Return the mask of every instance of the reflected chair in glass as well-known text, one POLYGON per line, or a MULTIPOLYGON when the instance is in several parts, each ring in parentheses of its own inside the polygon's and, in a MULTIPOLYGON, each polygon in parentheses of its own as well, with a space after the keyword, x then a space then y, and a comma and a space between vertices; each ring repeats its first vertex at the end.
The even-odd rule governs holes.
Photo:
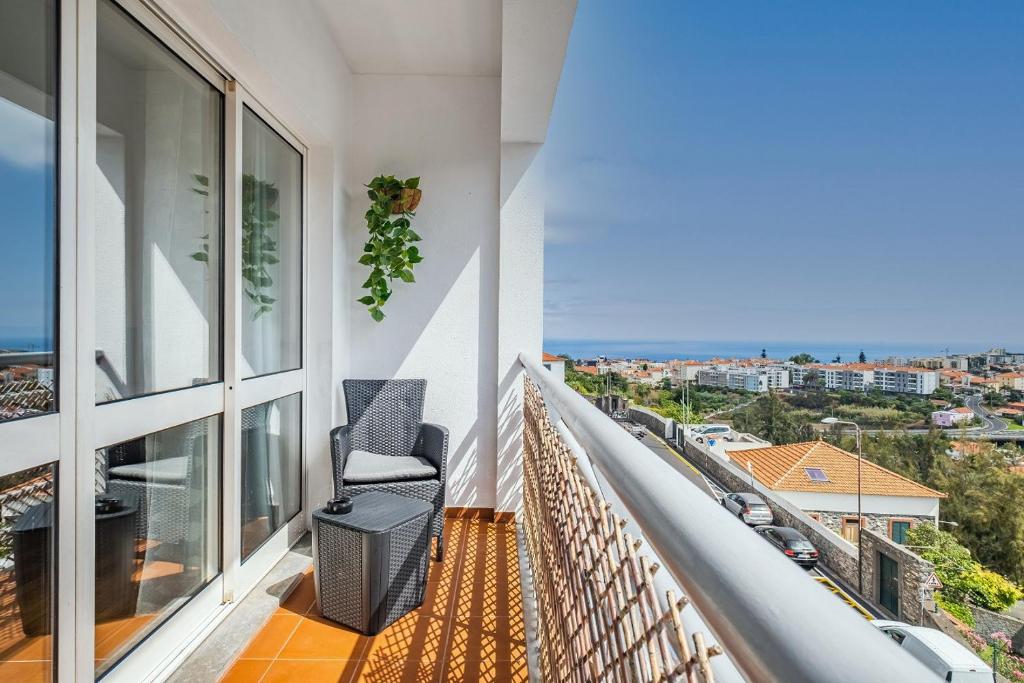
POLYGON ((447 428, 422 421, 426 381, 421 379, 402 379, 398 380, 343 380, 348 424, 336 428, 330 433, 335 496, 352 495, 370 491, 381 491, 426 501, 432 505, 431 535, 437 539, 436 561, 443 558, 443 534, 448 437, 447 428))
POLYGON ((106 478, 108 495, 137 503, 139 512, 137 529, 139 538, 171 544, 178 544, 189 540, 191 511, 196 501, 192 501, 196 464, 205 460, 207 426, 201 421, 190 424, 179 450, 170 454, 146 454, 147 446, 145 439, 128 442, 107 449, 106 478))

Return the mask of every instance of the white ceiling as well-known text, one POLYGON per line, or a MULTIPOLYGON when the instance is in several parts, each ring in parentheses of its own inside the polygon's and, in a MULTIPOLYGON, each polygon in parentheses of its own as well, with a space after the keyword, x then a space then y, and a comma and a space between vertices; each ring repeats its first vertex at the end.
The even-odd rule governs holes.
POLYGON ((315 0, 321 9, 352 72, 358 74, 393 74, 499 76, 501 72, 502 0, 426 0, 411 2, 407 0, 315 0))

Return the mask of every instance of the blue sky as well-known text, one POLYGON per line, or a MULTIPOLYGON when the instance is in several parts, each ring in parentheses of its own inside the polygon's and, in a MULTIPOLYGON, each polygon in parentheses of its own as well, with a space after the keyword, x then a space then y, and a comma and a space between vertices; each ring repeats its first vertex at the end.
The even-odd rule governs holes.
POLYGON ((53 126, 51 122, 0 97, 0 205, 4 213, 0 217, 0 242, 3 246, 0 288, 3 303, 0 307, 0 349, 6 344, 25 349, 25 342, 32 342, 36 349, 51 347, 53 331, 55 245, 52 142, 53 126))
POLYGON ((642 2, 586 0, 579 5, 547 142, 546 339, 790 340, 925 343, 931 346, 1024 346, 1024 3, 1016 2, 642 2))

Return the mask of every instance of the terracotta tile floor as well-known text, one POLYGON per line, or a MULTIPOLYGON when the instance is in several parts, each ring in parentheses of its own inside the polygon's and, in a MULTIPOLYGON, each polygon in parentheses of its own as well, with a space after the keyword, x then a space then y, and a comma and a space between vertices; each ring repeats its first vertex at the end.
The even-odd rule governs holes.
POLYGON ((481 521, 449 519, 446 524, 446 555, 443 563, 432 562, 424 605, 373 637, 364 636, 321 617, 316 607, 312 571, 308 571, 274 614, 220 680, 245 683, 288 681, 307 683, 363 681, 379 683, 470 681, 499 682, 527 680, 515 526, 481 521))

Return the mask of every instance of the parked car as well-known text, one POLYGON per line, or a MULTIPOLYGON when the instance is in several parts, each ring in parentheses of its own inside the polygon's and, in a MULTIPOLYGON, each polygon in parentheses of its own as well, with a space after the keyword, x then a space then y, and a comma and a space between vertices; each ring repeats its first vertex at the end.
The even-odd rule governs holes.
POLYGON ((803 534, 793 528, 766 525, 755 527, 754 531, 774 545, 797 564, 806 569, 810 569, 816 566, 819 553, 803 534))
POLYGON ((944 680, 956 683, 990 683, 993 679, 993 670, 972 651, 948 635, 936 629, 910 625, 899 621, 874 620, 872 624, 944 680))
POLYGON ((731 493, 724 496, 721 501, 722 505, 733 514, 734 514, 747 524, 752 526, 765 525, 770 525, 774 522, 772 513, 761 497, 751 493, 731 493))
POLYGON ((698 425, 689 430, 689 434, 692 436, 707 436, 720 437, 728 434, 732 430, 728 425, 720 424, 707 424, 705 425, 698 425))

